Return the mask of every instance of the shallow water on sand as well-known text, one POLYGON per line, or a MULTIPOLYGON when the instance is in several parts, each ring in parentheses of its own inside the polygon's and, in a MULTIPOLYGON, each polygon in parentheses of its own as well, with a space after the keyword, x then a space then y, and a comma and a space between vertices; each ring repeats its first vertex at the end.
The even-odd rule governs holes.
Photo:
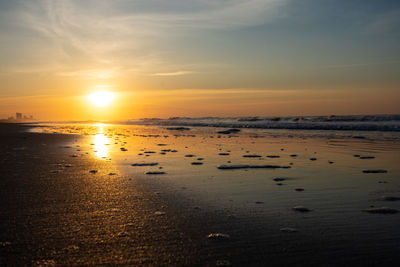
MULTIPOLYGON (((375 201, 383 195, 400 193, 400 143, 397 139, 400 134, 394 132, 392 138, 386 133, 385 137, 362 133, 364 139, 345 137, 342 133, 338 139, 332 133, 309 131, 273 130, 246 130, 228 135, 216 133, 222 129, 210 128, 192 128, 188 130, 169 130, 159 127, 96 124, 92 125, 68 124, 56 124, 49 127, 37 127, 32 130, 37 132, 79 134, 88 135, 75 154, 87 152, 100 160, 111 160, 120 167, 120 171, 126 174, 166 181, 203 198, 208 201, 214 201, 218 204, 237 202, 250 205, 256 202, 262 202, 270 207, 269 211, 278 209, 284 203, 318 206, 323 209, 335 207, 325 207, 329 203, 339 206, 345 203, 357 205, 356 209, 385 203, 375 201), (291 167, 280 169, 233 169, 221 170, 216 167, 223 165, 244 165, 274 165, 291 167), (380 169, 387 170, 387 173, 367 174, 362 171, 380 169), (167 173, 159 176, 144 174, 150 171, 161 171, 167 173), (158 163, 153 166, 130 166, 135 163, 158 163), (286 179, 282 181, 273 181, 277 177, 286 179), (295 191, 296 188, 304 188, 302 192, 295 191)), ((388 203, 397 207, 400 202, 388 203)))
POLYGON ((218 134, 219 128, 200 128, 192 127, 188 130, 169 130, 165 127, 149 126, 115 125, 52 124, 48 126, 33 128, 37 132, 78 134, 87 135, 75 150, 76 157, 86 152, 100 160, 111 160, 123 174, 159 184, 160 191, 178 192, 202 207, 224 209, 234 216, 250 221, 254 220, 268 227, 279 229, 285 227, 296 228, 300 234, 309 232, 343 240, 352 239, 369 240, 375 246, 393 244, 395 250, 399 250, 400 231, 397 226, 400 214, 372 214, 360 211, 372 207, 389 207, 400 211, 400 201, 384 201, 382 196, 391 196, 400 197, 400 133, 314 131, 243 129, 239 133, 225 134, 218 134), (290 168, 262 169, 217 169, 221 165, 267 165, 290 166, 290 168), (299 205, 304 206, 312 211, 306 213, 296 212, 292 208, 299 205), (364 173, 365 170, 385 170, 387 173, 364 173), (131 166, 136 163, 158 163, 151 166, 131 166), (162 172, 159 174, 145 174, 148 172, 162 172), (275 182, 274 178, 284 178, 275 182))

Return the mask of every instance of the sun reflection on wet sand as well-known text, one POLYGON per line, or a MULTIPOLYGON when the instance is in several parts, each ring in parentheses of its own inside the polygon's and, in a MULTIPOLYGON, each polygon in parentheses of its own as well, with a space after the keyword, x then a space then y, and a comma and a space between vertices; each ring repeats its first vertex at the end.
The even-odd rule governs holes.
MULTIPOLYGON (((112 161, 107 164, 98 163, 99 174, 92 179, 93 185, 103 185, 105 180, 109 186, 95 186, 103 190, 114 190, 123 196, 136 195, 139 191, 133 191, 137 184, 146 189, 144 197, 152 200, 161 198, 153 196, 153 188, 157 195, 172 196, 170 202, 160 202, 157 206, 165 207, 176 200, 186 209, 191 215, 203 212, 206 223, 209 219, 208 213, 222 215, 221 223, 216 226, 228 234, 246 233, 238 244, 238 248, 246 247, 255 236, 261 240, 271 240, 271 243, 262 243, 269 249, 282 241, 284 246, 293 241, 293 257, 302 257, 303 244, 308 245, 313 249, 322 247, 324 251, 343 251, 345 256, 356 245, 362 243, 366 246, 359 249, 360 255, 367 255, 376 248, 376 244, 387 244, 385 249, 391 252, 400 233, 396 227, 398 219, 395 214, 382 217, 374 213, 399 211, 398 194, 400 170, 399 166, 400 136, 398 132, 362 132, 243 129, 233 134, 219 134, 221 128, 203 127, 192 127, 185 131, 158 126, 103 124, 51 124, 45 127, 34 127, 35 131, 52 133, 81 134, 82 138, 74 138, 74 142, 62 147, 60 153, 72 153, 75 145, 80 145, 78 156, 84 160, 87 153, 105 163, 112 157, 112 161), (223 228, 227 221, 225 215, 242 218, 223 228), (292 168, 254 168, 254 166, 288 166, 292 168), (387 170, 387 173, 374 174, 373 170, 387 170), (320 233, 324 233, 324 239, 319 243, 320 233), (245 170, 239 166, 253 166, 245 170), (203 207, 198 209, 197 203, 201 203, 203 207), (378 209, 387 205, 389 209, 378 209), (360 135, 366 138, 353 138, 360 135), (225 165, 229 168, 217 168, 225 165), (99 176, 108 172, 108 176, 99 176), (372 169, 372 173, 365 172, 372 169)), ((148 209, 146 204, 146 213, 155 216, 176 216, 171 205, 167 208, 148 209)), ((208 223, 205 229, 195 225, 191 231, 202 232, 199 243, 204 244, 208 223)), ((117 238, 129 239, 133 229, 125 229, 117 238)), ((110 201, 119 201, 114 191, 103 191, 112 194, 110 201)), ((132 207, 131 197, 126 197, 126 207, 132 207)), ((127 221, 121 211, 121 225, 127 221)), ((125 211, 124 201, 118 207, 125 211)))
POLYGON ((109 149, 108 148, 109 141, 107 137, 104 134, 104 125, 102 124, 98 124, 98 131, 96 135, 94 137, 94 149, 95 153, 98 158, 107 158, 108 156, 109 149))

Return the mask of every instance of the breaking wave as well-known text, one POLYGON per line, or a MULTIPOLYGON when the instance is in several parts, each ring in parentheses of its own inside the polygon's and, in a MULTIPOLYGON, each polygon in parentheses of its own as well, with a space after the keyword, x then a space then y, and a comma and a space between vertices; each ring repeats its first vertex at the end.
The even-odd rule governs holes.
POLYGON ((136 120, 132 120, 121 122, 125 124, 151 125, 168 126, 182 126, 205 127, 249 128, 270 129, 291 129, 314 130, 332 130, 373 131, 400 131, 400 115, 356 115, 338 116, 334 115, 328 116, 301 116, 279 117, 232 117, 228 118, 210 117, 195 118, 183 117, 174 117, 166 119, 154 118, 147 118, 136 120))

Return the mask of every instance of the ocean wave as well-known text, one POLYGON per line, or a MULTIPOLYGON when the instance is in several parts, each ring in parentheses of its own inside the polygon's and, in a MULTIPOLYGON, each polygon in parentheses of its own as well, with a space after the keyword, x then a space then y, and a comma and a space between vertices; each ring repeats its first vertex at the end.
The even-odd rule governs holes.
POLYGON ((185 117, 174 117, 166 119, 154 118, 147 118, 136 120, 123 121, 124 124, 148 125, 171 126, 213 127, 240 128, 278 129, 290 129, 313 130, 332 130, 371 131, 400 131, 400 115, 356 115, 338 116, 334 115, 328 116, 301 116, 279 117, 232 117, 228 118, 212 117, 193 118, 185 117))

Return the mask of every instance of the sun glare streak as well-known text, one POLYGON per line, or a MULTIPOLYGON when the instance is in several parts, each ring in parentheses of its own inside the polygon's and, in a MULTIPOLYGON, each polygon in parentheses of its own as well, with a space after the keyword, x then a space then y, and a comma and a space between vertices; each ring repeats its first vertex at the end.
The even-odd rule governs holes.
POLYGON ((94 147, 96 156, 100 158, 107 158, 108 156, 108 148, 107 146, 108 142, 108 138, 103 134, 96 134, 94 138, 94 147))
POLYGON ((108 138, 104 135, 104 125, 100 123, 98 125, 97 123, 98 129, 98 131, 94 138, 94 145, 95 153, 98 158, 107 158, 108 156, 108 150, 109 152, 108 146, 109 142, 108 138))

